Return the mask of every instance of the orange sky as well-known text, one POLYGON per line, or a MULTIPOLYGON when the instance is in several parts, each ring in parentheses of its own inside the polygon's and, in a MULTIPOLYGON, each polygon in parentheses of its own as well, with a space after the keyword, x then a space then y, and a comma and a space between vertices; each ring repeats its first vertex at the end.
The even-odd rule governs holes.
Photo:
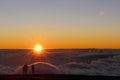
POLYGON ((72 1, 64 0, 57 0, 59 1, 51 0, 34 0, 36 1, 22 0, 18 1, 14 0, 5 0, 1 1, 0 2, 0 49, 12 48, 16 49, 17 48, 22 49, 27 48, 31 48, 37 43, 41 44, 45 48, 120 48, 120 19, 120 4, 119 6, 120 2, 119 0, 108 1, 110 0, 70 0, 72 1))

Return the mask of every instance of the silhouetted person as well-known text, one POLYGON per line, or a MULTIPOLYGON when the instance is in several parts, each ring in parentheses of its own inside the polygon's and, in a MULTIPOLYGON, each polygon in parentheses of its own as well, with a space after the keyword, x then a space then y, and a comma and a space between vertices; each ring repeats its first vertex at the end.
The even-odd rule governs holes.
POLYGON ((32 74, 36 73, 35 72, 35 65, 32 65, 31 69, 32 67, 32 74))
POLYGON ((27 74, 28 69, 28 65, 26 63, 23 67, 23 74, 27 74))

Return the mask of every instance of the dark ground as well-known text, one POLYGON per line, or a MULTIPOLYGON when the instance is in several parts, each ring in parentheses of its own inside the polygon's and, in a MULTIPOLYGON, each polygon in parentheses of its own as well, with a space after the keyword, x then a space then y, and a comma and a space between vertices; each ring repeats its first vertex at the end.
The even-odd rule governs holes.
POLYGON ((40 74, 37 74, 33 75, 0 75, 0 80, 120 80, 120 77, 118 76, 91 76, 77 75, 58 75, 46 74, 38 75, 40 74))

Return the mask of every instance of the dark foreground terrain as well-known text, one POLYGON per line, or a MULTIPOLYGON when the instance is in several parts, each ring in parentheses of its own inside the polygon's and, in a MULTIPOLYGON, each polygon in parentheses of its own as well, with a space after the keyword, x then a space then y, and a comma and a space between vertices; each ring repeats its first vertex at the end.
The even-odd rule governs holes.
POLYGON ((40 74, 37 74, 33 75, 0 75, 0 80, 120 80, 120 77, 116 76, 118 77, 114 76, 91 76, 77 75, 60 75, 46 74, 38 75, 40 74))

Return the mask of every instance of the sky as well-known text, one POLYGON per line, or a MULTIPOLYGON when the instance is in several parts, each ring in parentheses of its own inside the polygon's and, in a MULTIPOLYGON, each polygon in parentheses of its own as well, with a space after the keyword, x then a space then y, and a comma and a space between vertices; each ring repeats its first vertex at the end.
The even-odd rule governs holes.
POLYGON ((0 0, 0 49, 7 48, 22 48, 22 49, 26 48, 30 48, 34 45, 39 43, 40 44, 45 48, 120 48, 120 4, 120 0, 0 0))

